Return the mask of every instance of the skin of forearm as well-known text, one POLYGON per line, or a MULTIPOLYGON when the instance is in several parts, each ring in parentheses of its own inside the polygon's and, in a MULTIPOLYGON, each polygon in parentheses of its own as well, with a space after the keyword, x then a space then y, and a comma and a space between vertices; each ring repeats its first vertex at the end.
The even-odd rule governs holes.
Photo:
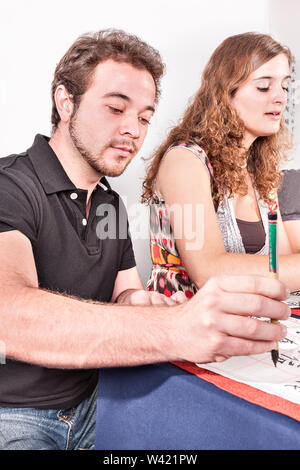
POLYGON ((127 297, 131 295, 133 293, 139 290, 140 289, 126 289, 116 298, 115 303, 119 303, 120 304, 125 301, 127 297))
MULTIPOLYGON (((208 279, 214 276, 226 274, 229 275, 256 275, 269 276, 269 259, 267 255, 258 255, 234 253, 225 253, 215 256, 205 256, 205 270, 199 273, 199 264, 196 266, 187 267, 188 272, 198 288, 202 287, 208 279)), ((300 289, 300 254, 294 254, 292 255, 283 255, 278 257, 277 269, 279 278, 288 288, 292 292, 300 289)))
POLYGON ((170 350, 170 337, 172 320, 176 307, 172 308, 172 316, 168 306, 159 308, 143 306, 136 307, 87 301, 31 287, 21 287, 17 290, 10 288, 1 289, 0 293, 2 298, 0 312, 1 326, 0 339, 6 345, 6 358, 52 368, 75 369, 96 368, 145 364, 176 359, 168 356, 166 351, 170 350))

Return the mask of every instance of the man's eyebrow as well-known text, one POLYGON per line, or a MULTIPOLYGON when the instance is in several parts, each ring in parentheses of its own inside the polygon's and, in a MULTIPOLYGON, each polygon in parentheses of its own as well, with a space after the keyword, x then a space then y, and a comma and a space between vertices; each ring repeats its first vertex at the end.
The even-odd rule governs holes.
POLYGON ((111 93, 107 93, 103 95, 104 98, 109 97, 115 97, 120 98, 124 100, 129 102, 130 100, 130 98, 128 96, 121 93, 115 92, 109 92, 111 93))
MULTIPOLYGON (((104 98, 111 97, 116 97, 121 99, 127 102, 130 102, 131 100, 131 98, 126 95, 123 94, 118 92, 111 92, 103 95, 104 98)), ((150 106, 146 106, 145 109, 146 110, 152 111, 153 113, 155 112, 155 108, 153 106, 149 105, 150 106)))

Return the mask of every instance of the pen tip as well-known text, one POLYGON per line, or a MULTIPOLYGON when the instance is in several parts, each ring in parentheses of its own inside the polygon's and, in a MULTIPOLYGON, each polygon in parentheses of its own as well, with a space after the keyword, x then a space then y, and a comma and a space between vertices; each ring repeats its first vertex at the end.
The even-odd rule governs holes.
POLYGON ((275 368, 279 357, 279 355, 278 350, 272 350, 271 353, 272 360, 274 364, 275 368))

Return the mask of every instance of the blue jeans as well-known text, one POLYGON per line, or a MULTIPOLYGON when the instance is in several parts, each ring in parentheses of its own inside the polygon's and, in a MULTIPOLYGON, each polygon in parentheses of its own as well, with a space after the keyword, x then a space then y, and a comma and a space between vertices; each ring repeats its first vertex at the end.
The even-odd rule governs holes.
POLYGON ((28 408, 16 408, 0 407, 0 450, 94 450, 95 430, 97 387, 92 395, 74 408, 63 410, 28 408))

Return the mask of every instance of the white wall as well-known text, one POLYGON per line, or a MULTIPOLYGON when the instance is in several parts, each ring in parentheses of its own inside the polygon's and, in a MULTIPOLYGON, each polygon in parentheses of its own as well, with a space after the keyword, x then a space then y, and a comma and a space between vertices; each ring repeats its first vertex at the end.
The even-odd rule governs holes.
MULTIPOLYGON (((0 84, 0 156, 23 151, 30 146, 36 133, 49 134, 51 105, 50 98, 50 87, 55 66, 72 42, 82 33, 109 27, 117 27, 138 35, 159 50, 168 69, 163 81, 162 99, 142 151, 123 176, 112 181, 113 187, 122 195, 127 196, 128 206, 140 199, 141 185, 144 174, 144 164, 140 156, 148 157, 165 136, 170 126, 174 125, 185 108, 187 101, 196 91, 199 85, 201 72, 211 53, 221 41, 230 35, 248 31, 269 32, 269 0, 252 0, 248 2, 239 0, 153 0, 149 3, 138 0, 84 0, 0 0, 0 61, 1 65, 0 84)), ((145 283, 150 271, 149 241, 145 240, 134 240, 139 271, 145 283)), ((147 215, 143 221, 147 224, 147 215)), ((284 0, 284 7, 289 0, 284 0)))
POLYGON ((296 69, 297 91, 296 90, 297 103, 295 109, 294 145, 290 157, 290 161, 283 166, 286 168, 300 168, 300 79, 300 37, 299 33, 300 17, 300 0, 269 0, 268 11, 269 9, 269 26, 270 34, 276 39, 289 46, 295 58, 296 64, 296 69))

